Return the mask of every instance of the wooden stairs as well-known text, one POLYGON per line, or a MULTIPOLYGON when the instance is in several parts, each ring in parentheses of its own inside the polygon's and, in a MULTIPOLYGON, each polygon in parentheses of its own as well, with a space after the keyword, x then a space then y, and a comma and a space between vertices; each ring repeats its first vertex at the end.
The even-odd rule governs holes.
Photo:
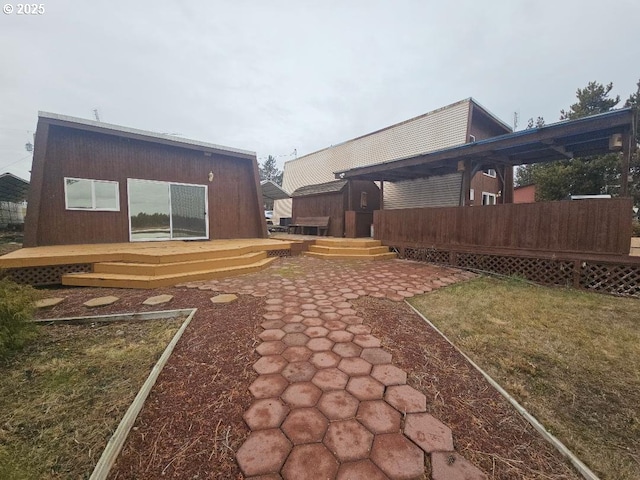
POLYGON ((138 255, 134 258, 121 261, 107 261, 93 263, 93 271, 89 273, 67 273, 62 276, 62 285, 72 286, 148 289, 170 286, 185 282, 220 278, 256 272, 265 268, 278 257, 268 257, 267 251, 258 251, 246 252, 246 249, 231 249, 213 252, 187 253, 162 256, 148 255, 138 255))
POLYGON ((396 258, 396 254, 389 251, 388 247, 382 246, 381 241, 364 239, 348 239, 329 238, 316 240, 314 245, 311 245, 305 255, 319 258, 332 259, 359 259, 384 260, 396 258))

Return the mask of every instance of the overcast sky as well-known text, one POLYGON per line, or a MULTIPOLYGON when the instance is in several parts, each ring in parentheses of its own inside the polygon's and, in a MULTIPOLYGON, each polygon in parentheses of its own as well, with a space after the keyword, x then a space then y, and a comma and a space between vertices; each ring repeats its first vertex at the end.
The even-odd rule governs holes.
MULTIPOLYGON (((33 137, 39 110, 92 119, 97 107, 101 121, 255 151, 260 160, 272 153, 281 165, 296 151, 299 156, 393 124, 471 96, 507 123, 513 124, 513 111, 519 112, 521 129, 529 117, 544 116, 548 124, 558 119, 559 111, 574 102, 576 89, 593 80, 603 83, 614 82, 614 92, 626 100, 640 78, 640 0, 531 0, 441 1, 419 0, 262 0, 194 1, 44 0, 43 15, 0 14, 0 173, 8 171, 28 179, 32 156, 23 147, 33 137)), ((2 4, 18 5, 12 0, 1 0, 2 4)))

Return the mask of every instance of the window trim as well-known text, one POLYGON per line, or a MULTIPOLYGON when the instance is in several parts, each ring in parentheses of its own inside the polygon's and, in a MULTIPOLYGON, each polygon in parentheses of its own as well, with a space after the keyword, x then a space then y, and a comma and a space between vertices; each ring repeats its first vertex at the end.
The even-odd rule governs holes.
POLYGON ((469 192, 470 200, 471 201, 475 201, 475 191, 472 187, 469 192))
POLYGON ((495 169, 493 168, 489 168, 482 171, 483 175, 493 178, 495 178, 497 177, 497 173, 495 169), (494 173, 491 173, 492 172, 494 173))
POLYGON ((120 194, 119 183, 118 181, 93 179, 74 177, 64 177, 65 208, 66 210, 75 211, 105 211, 120 212, 120 194), (69 207, 68 189, 67 180, 89 181, 91 185, 91 201, 92 205, 90 208, 74 207, 69 207), (110 184, 115 185, 115 198, 116 208, 100 208, 96 207, 95 183, 106 184, 110 184))
POLYGON ((493 193, 483 191, 482 194, 482 205, 485 206, 497 205, 497 195, 493 193), (493 203, 485 203, 485 197, 487 198, 491 198, 493 199, 493 203))

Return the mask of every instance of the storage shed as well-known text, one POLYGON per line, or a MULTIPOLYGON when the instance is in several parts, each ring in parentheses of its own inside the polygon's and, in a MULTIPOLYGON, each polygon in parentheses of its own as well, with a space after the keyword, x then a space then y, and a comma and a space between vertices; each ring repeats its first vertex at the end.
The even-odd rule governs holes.
POLYGON ((302 187, 292 192, 292 215, 294 223, 303 217, 313 217, 330 216, 330 221, 327 235, 337 237, 368 237, 370 233, 370 227, 373 222, 373 211, 380 209, 380 191, 374 182, 366 181, 359 181, 336 180, 331 182, 302 187))
POLYGON ((187 139, 50 113, 39 112, 25 229, 24 247, 55 245, 105 243, 163 240, 198 240, 240 238, 265 238, 266 234, 256 156, 253 152, 187 139))

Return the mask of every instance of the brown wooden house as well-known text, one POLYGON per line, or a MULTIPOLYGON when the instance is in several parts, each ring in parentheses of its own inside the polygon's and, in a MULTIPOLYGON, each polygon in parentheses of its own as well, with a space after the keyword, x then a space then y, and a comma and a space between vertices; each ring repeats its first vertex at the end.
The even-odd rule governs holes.
POLYGON ((256 156, 253 152, 61 115, 39 112, 25 229, 24 247, 52 245, 126 242, 163 240, 199 240, 233 238, 265 238, 266 234, 256 156))
POLYGON ((302 187, 292 192, 292 214, 294 223, 302 217, 312 217, 329 216, 330 220, 327 235, 337 237, 368 237, 373 220, 373 211, 380 209, 380 191, 374 182, 366 181, 357 181, 337 180, 330 182, 302 187))

